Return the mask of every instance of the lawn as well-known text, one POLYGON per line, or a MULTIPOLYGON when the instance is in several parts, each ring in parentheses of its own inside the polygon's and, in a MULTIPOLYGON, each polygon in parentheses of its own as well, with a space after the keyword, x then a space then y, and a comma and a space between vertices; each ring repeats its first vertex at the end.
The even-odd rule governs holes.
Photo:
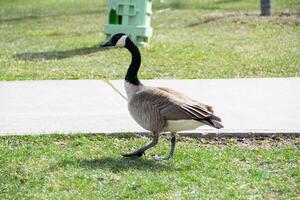
MULTIPOLYGON (((185 2, 177 0, 166 0, 164 4, 158 0, 154 0, 152 22, 154 33, 149 47, 142 49, 143 62, 139 77, 144 79, 167 78, 189 79, 200 78, 274 77, 292 77, 300 75, 300 2, 296 0, 272 0, 274 16, 270 17, 259 17, 259 0, 240 1, 208 0, 190 0, 185 2)), ((105 6, 107 1, 95 0, 65 0, 59 1, 51 0, 47 1, 31 0, 1 0, 0 8, 0 80, 70 79, 122 79, 130 60, 130 55, 122 49, 103 51, 97 46, 106 39, 102 31, 106 18, 105 6)))
MULTIPOLYGON (((299 138, 293 138, 207 139, 195 139, 180 137, 173 160, 159 162, 152 159, 153 155, 165 155, 169 152, 170 140, 164 136, 157 147, 148 151, 145 157, 138 159, 122 159, 120 152, 133 150, 148 142, 149 138, 128 134, 112 137, 76 134, 71 135, 15 136, 0 136, 0 199, 187 199, 299 199, 300 189, 300 167, 299 138)), ((140 77, 144 79, 166 78, 172 79, 263 77, 291 77, 300 76, 300 0, 272 0, 274 16, 270 17, 259 17, 259 0, 165 0, 165 4, 157 0, 153 0, 152 26, 155 30, 149 47, 140 49, 143 57, 140 77)), ((102 31, 106 18, 106 1, 96 0, 0 0, 0 80, 81 79, 123 79, 131 57, 125 49, 104 50, 97 47, 106 38, 102 31)))
POLYGON ((145 143, 149 142, 149 138, 133 136, 106 137, 99 135, 80 135, 68 135, 12 137, 0 137, 0 199, 136 199, 298 199, 300 192, 300 172, 299 168, 300 160, 299 146, 300 142, 299 138, 288 138, 224 139, 193 139, 179 136, 174 160, 168 161, 153 161, 152 156, 156 154, 165 155, 169 150, 170 140, 164 136, 157 147, 146 152, 146 156, 138 159, 123 159, 120 155, 121 151, 128 151, 139 147, 145 143))

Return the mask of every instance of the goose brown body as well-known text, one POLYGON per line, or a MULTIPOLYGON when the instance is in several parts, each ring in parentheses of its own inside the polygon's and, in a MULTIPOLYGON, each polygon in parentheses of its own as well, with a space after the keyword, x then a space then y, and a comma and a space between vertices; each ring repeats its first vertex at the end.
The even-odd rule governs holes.
POLYGON ((203 125, 208 125, 216 128, 220 128, 223 126, 219 123, 221 119, 213 114, 213 110, 211 106, 206 105, 190 98, 183 94, 172 89, 159 87, 151 87, 142 85, 136 86, 125 81, 125 86, 128 98, 128 110, 135 121, 145 129, 155 133, 159 133, 165 131, 173 131, 191 130, 203 125), (176 128, 172 128, 172 124, 176 124, 176 120, 183 125, 176 128), (187 124, 187 126, 183 126, 187 124))

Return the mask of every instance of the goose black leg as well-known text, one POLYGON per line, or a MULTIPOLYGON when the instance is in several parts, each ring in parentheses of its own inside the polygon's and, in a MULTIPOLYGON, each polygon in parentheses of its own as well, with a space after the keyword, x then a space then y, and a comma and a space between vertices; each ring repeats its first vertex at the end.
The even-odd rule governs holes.
POLYGON ((173 158, 174 154, 175 147, 176 141, 176 133, 172 133, 174 132, 170 133, 172 134, 171 143, 170 155, 167 157, 163 157, 155 156, 154 159, 159 161, 162 160, 168 160, 172 158, 173 158))
POLYGON ((177 133, 172 133, 171 144, 170 156, 168 157, 173 158, 174 154, 175 147, 176 141, 176 135, 175 134, 177 133))
POLYGON ((145 154, 145 151, 150 148, 154 146, 158 143, 158 134, 154 134, 151 143, 148 144, 133 152, 126 154, 122 154, 123 157, 140 157, 145 154))

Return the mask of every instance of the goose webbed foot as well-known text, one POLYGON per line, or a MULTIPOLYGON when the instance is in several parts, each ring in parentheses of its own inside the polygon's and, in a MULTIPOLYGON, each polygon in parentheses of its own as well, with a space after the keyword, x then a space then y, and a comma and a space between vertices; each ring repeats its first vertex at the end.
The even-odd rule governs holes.
POLYGON ((126 154, 122 154, 123 157, 140 157, 144 155, 146 150, 154 146, 158 143, 158 135, 156 135, 153 137, 153 141, 152 139, 151 143, 148 144, 135 151, 131 153, 126 154))
POLYGON ((153 159, 157 161, 159 161, 168 160, 172 158, 171 156, 164 157, 160 156, 154 156, 153 159))
POLYGON ((144 151, 139 151, 141 152, 134 152, 126 154, 125 153, 121 154, 123 157, 140 157, 146 154, 145 153, 144 151))
POLYGON ((168 160, 172 158, 173 158, 174 154, 175 146, 176 142, 176 138, 175 133, 172 133, 171 144, 171 146, 170 155, 166 157, 156 156, 153 157, 154 160, 160 161, 164 160, 168 160))

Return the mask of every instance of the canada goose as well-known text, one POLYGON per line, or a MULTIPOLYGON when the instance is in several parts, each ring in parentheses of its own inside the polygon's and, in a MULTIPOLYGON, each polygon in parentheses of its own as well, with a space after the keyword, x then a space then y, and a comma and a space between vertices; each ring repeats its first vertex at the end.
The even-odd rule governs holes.
POLYGON ((171 149, 168 157, 156 157, 157 160, 164 160, 166 159, 173 158, 176 140, 175 134, 179 131, 195 129, 203 125, 208 125, 218 129, 223 127, 220 118, 213 114, 213 108, 190 98, 183 94, 172 89, 160 87, 151 87, 143 85, 139 80, 137 75, 141 62, 141 56, 138 48, 126 34, 122 33, 119 33, 112 36, 112 38, 100 46, 107 47, 111 46, 118 47, 124 47, 128 49, 132 56, 132 60, 125 77, 125 88, 128 99, 128 110, 135 121, 142 127, 147 130, 151 131, 152 135, 152 142, 131 153, 121 154, 125 157, 142 156, 146 150, 154 146, 158 143, 159 135, 162 132, 171 132, 172 136, 171 141, 171 149))

